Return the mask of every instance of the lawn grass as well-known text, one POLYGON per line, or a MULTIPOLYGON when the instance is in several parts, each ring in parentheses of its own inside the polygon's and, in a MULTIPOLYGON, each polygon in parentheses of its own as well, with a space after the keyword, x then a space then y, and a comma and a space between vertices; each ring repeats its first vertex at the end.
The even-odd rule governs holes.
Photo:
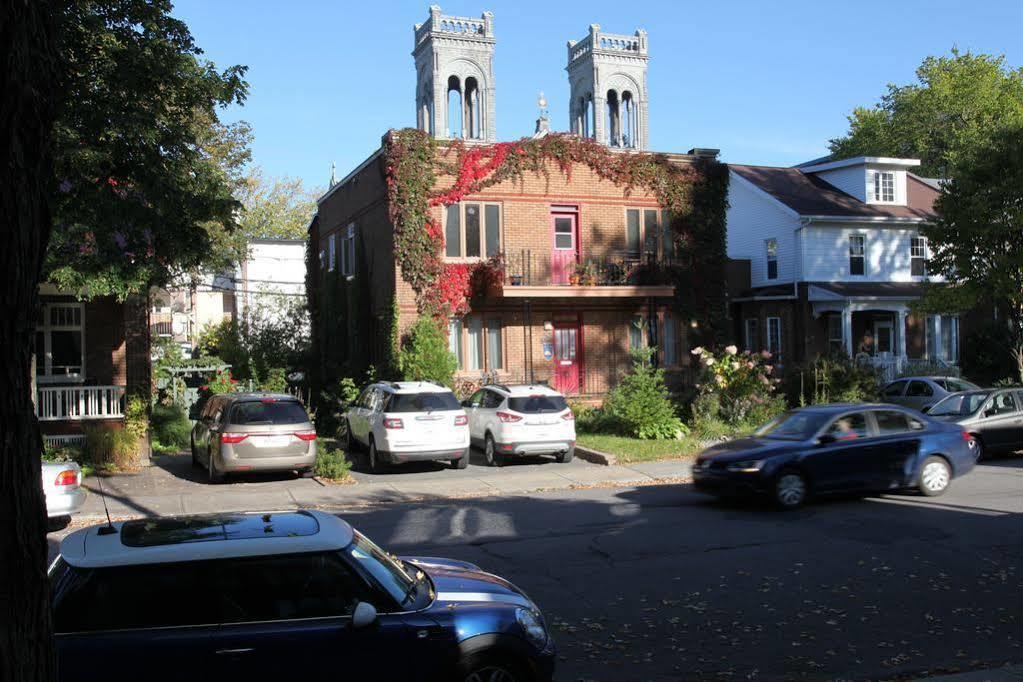
POLYGON ((616 456, 619 463, 626 464, 671 459, 680 459, 693 457, 702 448, 700 439, 690 436, 676 440, 642 440, 625 436, 605 434, 579 433, 576 440, 579 445, 616 456))

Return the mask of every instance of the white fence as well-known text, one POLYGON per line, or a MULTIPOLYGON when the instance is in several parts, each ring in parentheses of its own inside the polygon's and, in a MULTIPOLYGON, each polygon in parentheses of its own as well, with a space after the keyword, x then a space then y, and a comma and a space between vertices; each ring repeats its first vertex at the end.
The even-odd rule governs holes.
POLYGON ((39 387, 36 408, 37 416, 40 421, 52 421, 69 420, 73 421, 124 418, 124 400, 126 390, 124 386, 61 386, 59 387, 39 387))
POLYGON ((868 364, 878 369, 880 383, 888 383, 901 376, 916 374, 926 375, 938 373, 950 376, 959 376, 960 371, 957 366, 946 361, 937 359, 932 360, 907 358, 902 356, 888 355, 883 355, 872 356, 865 353, 859 353, 855 359, 858 364, 868 364))

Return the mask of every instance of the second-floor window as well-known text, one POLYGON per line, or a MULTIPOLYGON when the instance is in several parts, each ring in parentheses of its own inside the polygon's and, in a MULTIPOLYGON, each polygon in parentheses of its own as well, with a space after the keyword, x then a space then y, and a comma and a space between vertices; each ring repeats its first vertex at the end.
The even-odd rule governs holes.
POLYGON ((334 271, 336 263, 336 234, 331 234, 328 238, 328 271, 334 271))
POLYGON ((850 275, 865 275, 865 235, 849 235, 849 269, 850 275))
POLYGON ((772 280, 777 279, 778 275, 777 248, 777 240, 773 238, 765 240, 766 260, 766 266, 767 279, 772 280))
POLYGON ((652 209, 626 209, 626 252, 631 258, 650 257, 670 258, 675 256, 675 241, 671 229, 669 212, 652 209))
POLYGON ((925 237, 911 237, 911 276, 927 276, 927 243, 925 237))
POLYGON ((499 204, 487 204, 472 202, 463 202, 448 206, 446 210, 444 231, 445 239, 445 256, 449 258, 472 258, 489 257, 499 254, 501 247, 501 208, 499 204))
POLYGON ((885 202, 890 203, 895 201, 895 173, 891 171, 875 171, 874 176, 874 200, 880 202, 885 202))
POLYGON ((355 225, 351 224, 347 226, 344 238, 342 239, 341 254, 341 274, 345 276, 355 276, 355 225))

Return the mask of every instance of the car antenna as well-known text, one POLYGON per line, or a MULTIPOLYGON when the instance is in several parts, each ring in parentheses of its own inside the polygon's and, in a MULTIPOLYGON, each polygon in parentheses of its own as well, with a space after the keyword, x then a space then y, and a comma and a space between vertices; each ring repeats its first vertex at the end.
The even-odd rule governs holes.
POLYGON ((102 477, 97 475, 96 479, 99 485, 101 499, 102 499, 108 525, 99 527, 97 534, 101 536, 114 534, 118 531, 116 529, 112 524, 105 496, 105 491, 103 490, 102 477))

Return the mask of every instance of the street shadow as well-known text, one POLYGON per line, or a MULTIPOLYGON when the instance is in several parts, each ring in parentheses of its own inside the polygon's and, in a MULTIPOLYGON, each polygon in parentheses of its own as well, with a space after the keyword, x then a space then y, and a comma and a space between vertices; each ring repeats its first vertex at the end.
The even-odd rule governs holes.
POLYGON ((221 486, 228 485, 233 482, 246 482, 257 483, 294 480, 299 477, 297 473, 291 470, 256 472, 239 472, 226 474, 223 481, 217 484, 210 484, 208 473, 205 468, 198 466, 193 466, 190 453, 154 455, 152 459, 153 466, 177 479, 198 484, 221 486))
MULTIPOLYGON (((440 472, 452 468, 448 461, 432 461, 410 462, 398 464, 382 464, 378 472, 371 471, 369 467, 368 455, 362 451, 354 453, 345 453, 351 463, 354 471, 367 475, 400 474, 405 475, 412 474, 440 472)), ((487 464, 482 450, 470 447, 469 463, 470 467, 478 467, 488 470, 511 467, 543 465, 556 463, 555 457, 542 455, 510 457, 503 458, 500 466, 491 467, 487 464)))

